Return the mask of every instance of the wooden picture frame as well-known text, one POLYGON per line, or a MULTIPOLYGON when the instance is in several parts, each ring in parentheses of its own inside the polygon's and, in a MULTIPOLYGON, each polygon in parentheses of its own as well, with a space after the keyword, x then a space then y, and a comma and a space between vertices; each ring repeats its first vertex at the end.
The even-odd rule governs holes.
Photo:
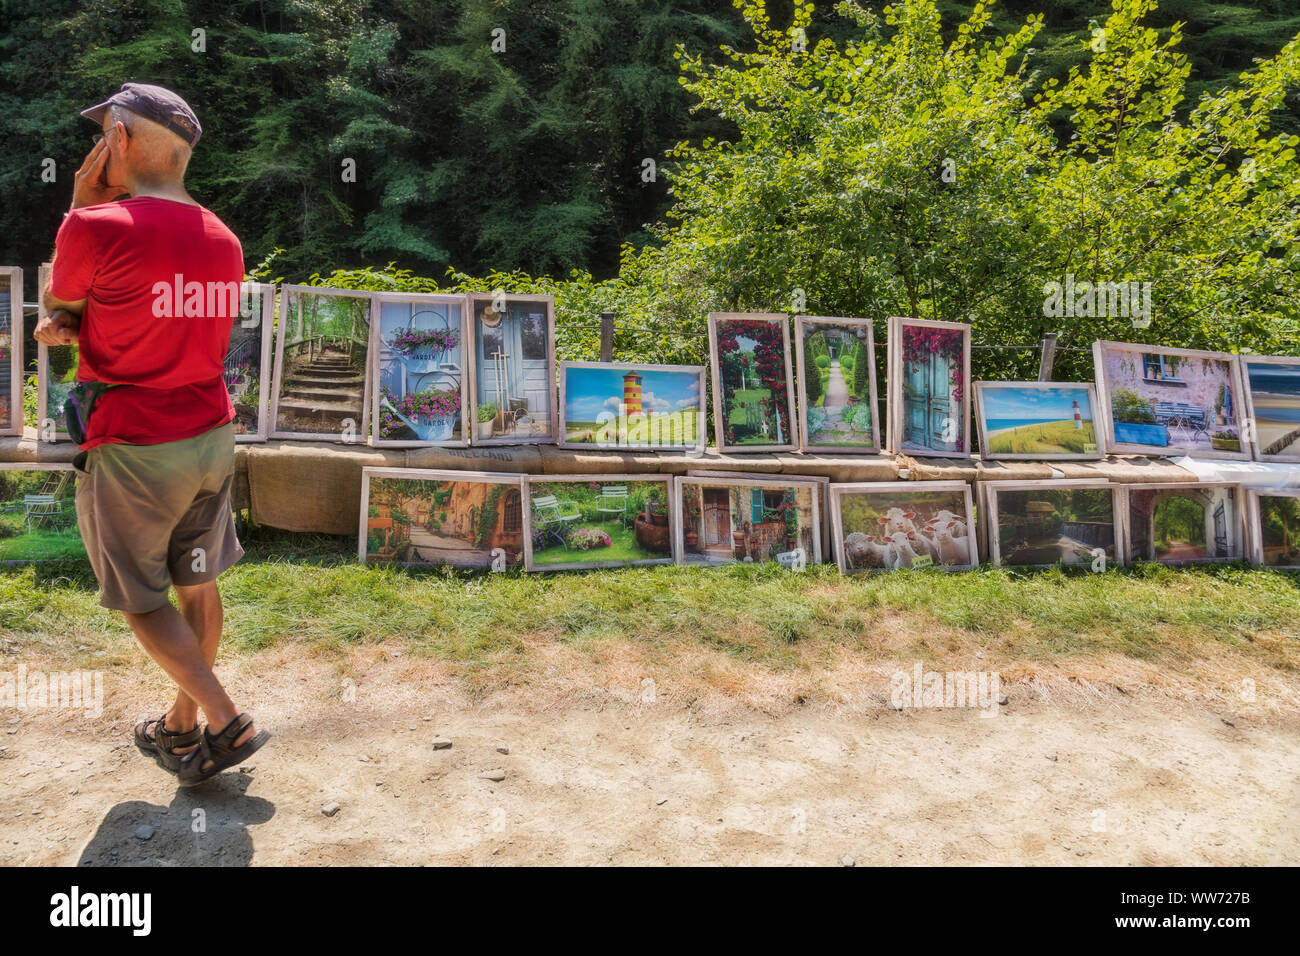
MULTIPOLYGON (((469 374, 467 366, 472 359, 473 346, 468 318, 469 302, 464 294, 377 292, 371 295, 375 306, 371 322, 368 354, 370 389, 371 444, 376 447, 404 448, 421 447, 467 447, 473 426, 469 419, 469 374), (403 415, 400 408, 385 407, 385 389, 389 380, 400 386, 399 398, 435 387, 459 395, 456 416, 450 424, 451 437, 422 439, 416 429, 424 428, 431 437, 447 424, 427 423, 403 415), (414 323, 422 316, 435 326, 425 331, 454 332, 457 338, 456 346, 442 351, 431 350, 427 356, 419 349, 412 355, 392 347, 390 340, 385 338, 386 307, 396 307, 399 312, 403 306, 410 306, 411 314, 404 317, 409 331, 417 331, 414 323), (388 420, 393 420, 412 437, 385 438, 382 433, 388 420)), ((391 318, 399 324, 403 317, 398 313, 391 318)))
MULTIPOLYGON (((704 366, 662 365, 633 363, 561 361, 559 365, 558 448, 583 450, 595 449, 625 451, 678 451, 697 455, 703 453, 707 443, 706 370, 704 366), (596 437, 600 433, 608 436, 610 423, 639 414, 645 392, 673 405, 688 399, 661 398, 652 388, 663 389, 667 383, 660 381, 660 377, 680 378, 685 384, 685 396, 694 390, 696 397, 693 410, 696 436, 691 444, 679 444, 653 440, 674 429, 657 423, 653 410, 646 419, 632 421, 630 429, 615 423, 615 440, 612 444, 596 437), (576 424, 594 427, 582 429, 593 433, 593 440, 571 440, 570 399, 574 398, 575 390, 570 386, 571 379, 600 377, 612 379, 618 372, 623 374, 622 401, 617 391, 610 393, 602 404, 611 410, 599 413, 596 419, 578 418, 576 424), (636 434, 644 433, 647 441, 633 441, 628 437, 629 432, 636 434), (600 372, 614 373, 599 377, 600 372)), ((679 413, 675 410, 667 413, 670 418, 679 413)), ((601 392, 595 392, 592 398, 599 399, 601 392)), ((607 388, 616 388, 611 381, 607 388)))
MULTIPOLYGON (((673 477, 673 509, 670 523, 673 529, 673 555, 675 564, 723 565, 742 560, 735 557, 736 548, 761 548, 763 535, 751 538, 743 529, 737 530, 731 516, 731 494, 727 493, 727 523, 723 537, 730 538, 729 542, 720 537, 713 548, 706 542, 699 559, 692 559, 688 553, 688 533, 685 527, 683 498, 687 486, 700 487, 702 510, 704 489, 728 489, 739 487, 754 491, 780 491, 806 489, 809 493, 809 527, 812 549, 811 555, 805 554, 804 565, 822 562, 820 498, 814 483, 760 478, 715 478, 677 475, 673 477), (716 551, 716 558, 712 560, 704 556, 707 550, 716 551)), ((787 562, 777 558, 778 563, 794 568, 797 559, 792 558, 787 562)), ((777 529, 767 529, 764 535, 769 535, 777 529)), ((760 501, 759 508, 766 508, 765 502, 760 501)), ((781 553, 793 555, 795 550, 781 553)))
MULTIPOLYGON (((986 504, 985 519, 988 538, 988 554, 990 562, 995 566, 1031 568, 1054 567, 1060 565, 1093 565, 1095 545, 1084 542, 1057 561, 1007 561, 1008 555, 1003 554, 1004 544, 1002 530, 1003 494, 1023 492, 1031 493, 1064 490, 1100 490, 1108 492, 1110 500, 1111 518, 1110 522, 1076 522, 1103 526, 1099 533, 1104 541, 1105 528, 1109 526, 1110 548, 1112 554, 1106 557, 1106 565, 1117 565, 1122 548, 1123 537, 1117 486, 1108 480, 1086 479, 1051 479, 984 482, 982 488, 986 504)), ((1036 509, 1037 513, 1055 512, 1052 502, 1038 502, 1046 508, 1036 509)), ((1053 545, 1042 543, 1027 551, 1031 554, 1050 549, 1053 545)), ((1052 536, 1052 532, 1045 529, 1044 543, 1052 536)), ((1051 519, 1037 519, 1026 517, 1023 521, 1046 521, 1051 519)))
POLYGON ((474 349, 473 360, 468 363, 470 379, 469 421, 475 424, 470 440, 471 445, 555 444, 558 417, 556 407, 556 358, 554 297, 548 295, 469 293, 467 307, 470 336, 474 349), (503 327, 496 349, 491 356, 480 356, 482 350, 491 346, 496 333, 489 331, 508 319, 498 317, 495 324, 485 325, 484 312, 496 313, 497 302, 502 302, 508 309, 511 303, 532 303, 544 306, 546 326, 545 358, 526 357, 522 327, 503 327), (493 435, 485 438, 477 434, 480 389, 486 395, 504 396, 512 408, 502 409, 498 400, 493 435), (546 404, 545 415, 535 416, 533 407, 543 396, 546 404), (525 421, 529 432, 520 432, 520 423, 525 421), (491 368, 486 365, 490 357, 493 361, 491 368), (520 387, 523 394, 513 394, 520 387))
MULTIPOLYGON (((1098 401, 1094 383, 1054 382, 980 382, 974 382, 975 418, 979 439, 981 458, 985 460, 1102 460, 1105 456, 1102 437, 1097 419, 1098 401), (1076 398, 1074 409, 1063 409, 1061 418, 1055 417, 1062 399, 1054 403, 1051 411, 1037 413, 1048 417, 1032 423, 1028 421, 1007 431, 1025 431, 1065 424, 1074 415, 1074 424, 1071 429, 1083 430, 1082 423, 1086 422, 1092 433, 1093 441, 1085 444, 1080 452, 1016 452, 994 451, 990 448, 991 438, 998 437, 1001 429, 990 433, 988 426, 989 421, 1008 421, 1011 417, 1003 415, 988 415, 988 411, 1002 411, 987 407, 994 404, 992 394, 1014 391, 1034 393, 1075 392, 1082 395, 1088 406, 1088 417, 1084 417, 1076 398), (1086 447, 1092 445, 1091 451, 1086 447)), ((1069 441, 1073 438, 1067 434, 1062 440, 1069 441)))
MULTIPOLYGON (((912 457, 973 458, 973 445, 970 434, 971 408, 971 325, 964 323, 918 319, 896 316, 888 318, 887 391, 887 409, 889 424, 887 431, 888 450, 894 454, 905 454, 912 457), (948 415, 941 415, 943 399, 932 396, 923 400, 919 407, 908 407, 904 394, 904 372, 908 359, 904 352, 905 331, 911 328, 953 331, 961 334, 962 397, 959 411, 953 409, 951 394, 946 398, 948 415), (960 435, 953 449, 938 447, 933 438, 936 425, 946 434, 954 411, 960 415, 960 435), (916 430, 927 436, 925 443, 908 439, 916 430)), ((946 378, 951 381, 951 362, 945 358, 943 365, 948 370, 946 378)))
MULTIPOLYGON (((839 454, 880 454, 881 448, 873 320, 865 318, 844 318, 797 315, 794 320, 795 362, 797 370, 800 450, 804 452, 825 452, 839 454), (870 441, 865 443, 818 444, 811 439, 822 429, 814 431, 809 420, 810 414, 814 409, 809 400, 807 387, 809 375, 805 340, 823 329, 848 329, 857 328, 865 330, 865 356, 855 356, 851 374, 856 375, 859 360, 865 361, 868 372, 868 396, 870 420, 870 441)), ((851 409, 861 408, 862 396, 858 396, 858 402, 842 406, 851 409)), ((831 361, 831 381, 836 371, 834 356, 831 361)), ((857 425, 849 424, 851 430, 857 425)))
MULTIPOLYGON (((672 551, 672 521, 671 514, 672 476, 661 473, 644 474, 525 475, 522 494, 530 531, 524 542, 524 566, 526 571, 537 572, 673 564, 675 560, 672 551), (625 536, 630 531, 637 546, 652 554, 657 546, 663 548, 662 556, 631 559, 562 562, 540 561, 534 537, 549 535, 556 543, 540 550, 544 553, 554 547, 563 547, 568 554, 569 545, 562 541, 566 526, 588 522, 582 514, 573 515, 574 501, 551 494, 538 496, 542 504, 534 500, 535 492, 554 485, 602 484, 601 493, 595 503, 599 511, 607 511, 612 517, 622 508, 622 515, 604 520, 595 520, 599 524, 621 524, 625 536), (646 511, 628 510, 633 496, 628 493, 633 484, 651 484, 661 486, 662 525, 650 518, 650 502, 646 500, 646 511), (548 513, 546 520, 539 521, 539 510, 548 513), (626 526, 629 519, 633 522, 630 529, 626 526)), ((585 553, 598 559, 600 552, 594 548, 585 553)))
POLYGON ((715 443, 720 452, 766 452, 799 449, 799 441, 792 371, 789 329, 786 314, 768 313, 709 313, 707 317, 710 353, 712 398, 714 411, 715 443), (740 323, 768 323, 780 326, 785 381, 784 398, 790 435, 780 434, 780 415, 779 410, 775 424, 777 435, 784 441, 749 443, 731 443, 727 441, 728 416, 724 414, 727 399, 723 381, 720 340, 725 325, 740 323))
POLYGON ((280 287, 275 355, 275 367, 271 399, 269 437, 273 439, 332 441, 353 444, 366 444, 369 428, 369 332, 375 316, 372 293, 319 286, 285 285, 280 287), (305 327, 302 300, 309 296, 324 299, 360 300, 365 303, 365 336, 358 336, 354 316, 347 337, 347 349, 339 347, 338 336, 304 335, 305 327), (287 410, 312 422, 338 421, 338 431, 328 431, 308 425, 300 429, 285 428, 282 418, 287 410), (286 351, 297 349, 290 361, 297 361, 304 353, 308 359, 290 376, 291 388, 286 389, 286 351), (353 360, 357 346, 367 349, 358 373, 353 360), (298 395, 286 398, 288 391, 297 391, 298 395), (350 430, 349 421, 356 427, 350 430))
POLYGON ((18 267, 0 267, 0 330, 0 381, 7 381, 7 395, 0 395, 0 436, 15 436, 24 434, 24 347, 25 331, 23 319, 23 270, 18 267))
MULTIPOLYGON (((390 564, 407 567, 433 567, 446 566, 475 569, 522 568, 525 542, 529 534, 528 518, 523 503, 523 474, 408 468, 363 467, 357 550, 359 563, 365 564, 390 564), (426 523, 418 526, 429 542, 422 546, 408 529, 404 542, 400 534, 389 530, 403 524, 409 528, 418 524, 419 503, 412 498, 403 503, 406 521, 396 521, 389 503, 381 505, 372 483, 385 479, 502 486, 515 489, 518 494, 518 529, 509 502, 502 509, 499 495, 492 503, 493 528, 483 544, 475 543, 484 529, 469 526, 469 519, 477 517, 481 521, 486 511, 487 495, 481 505, 470 503, 469 515, 459 515, 447 531, 448 512, 440 512, 438 533, 430 531, 428 522, 433 516, 434 498, 427 499, 426 523), (444 560, 384 560, 382 555, 391 548, 396 559, 408 548, 411 554, 440 554, 444 560), (370 543, 372 530, 381 540, 379 553, 372 557, 370 543), (389 507, 389 514, 370 515, 372 501, 379 507, 389 507), (504 546, 517 544, 516 558, 508 557, 513 549, 504 546), (408 504, 416 504, 416 515, 410 515, 408 504)), ((455 498, 455 488, 448 492, 449 502, 455 498)))
POLYGON ((232 403, 236 410, 236 442, 266 442, 269 434, 270 384, 272 380, 273 344, 277 290, 274 284, 244 281, 241 285, 241 315, 235 319, 232 329, 232 346, 228 347, 225 362, 226 380, 232 403), (237 383, 231 381, 232 365, 236 367, 243 357, 234 341, 237 329, 252 328, 244 324, 243 308, 252 295, 258 298, 256 327, 260 330, 260 336, 249 336, 258 358, 256 420, 254 427, 241 433, 237 429, 248 426, 240 421, 240 403, 234 390, 237 383))
POLYGON ((1248 556, 1250 563, 1262 567, 1282 569, 1300 569, 1300 487, 1291 486, 1282 488, 1268 488, 1248 487, 1244 489, 1245 514, 1248 530, 1248 556), (1265 539, 1263 512, 1265 498, 1287 500, 1292 502, 1289 509, 1293 511, 1297 544, 1289 545, 1286 540, 1290 535, 1290 524, 1284 536, 1284 544, 1280 547, 1265 539), (1268 560, 1270 550, 1275 551, 1278 561, 1272 562, 1268 560))
POLYGON ((1099 340, 1093 343, 1096 382, 1100 409, 1097 420, 1103 423, 1107 453, 1171 457, 1181 455, 1197 458, 1247 460, 1252 456, 1242 437, 1244 403, 1239 362, 1234 354, 1099 340), (1181 377, 1184 360, 1224 363, 1231 404, 1233 420, 1214 425, 1208 421, 1217 411, 1211 412, 1204 400, 1208 382, 1181 377), (1114 401, 1119 391, 1131 392, 1143 406, 1142 416, 1151 422, 1115 422, 1114 401), (1214 446, 1214 428, 1236 429, 1238 451, 1214 446), (1125 370, 1131 368, 1132 374, 1122 383, 1113 380, 1108 359, 1112 354, 1125 370), (1149 443, 1131 440, 1148 435, 1149 443), (1175 429, 1183 442, 1173 442, 1175 429), (1138 384, 1149 394, 1136 391, 1138 384))
POLYGON ((1241 484, 1233 482, 1192 482, 1140 483, 1118 485, 1119 509, 1123 533, 1119 559, 1123 567, 1141 563, 1159 563, 1174 566, 1197 564, 1229 563, 1246 559, 1248 549, 1246 525, 1241 484), (1230 504, 1231 515, 1225 507, 1221 522, 1211 507, 1214 502, 1207 502, 1202 522, 1208 552, 1212 536, 1226 538, 1223 547, 1232 553, 1200 557, 1188 554, 1187 549, 1195 546, 1186 542, 1180 554, 1176 548, 1174 557, 1154 557, 1155 536, 1154 531, 1155 513, 1141 516, 1144 521, 1151 520, 1151 531, 1136 528, 1134 508, 1146 493, 1157 495, 1163 492, 1182 493, 1179 497, 1186 497, 1193 493, 1200 492, 1223 498, 1219 505, 1230 504), (1133 552, 1136 547, 1152 551, 1153 557, 1138 557, 1133 552))
MULTIPOLYGON (((75 506, 77 472, 71 463, 37 462, 0 462, 0 479, 7 472, 31 472, 48 473, 51 477, 45 480, 42 486, 23 493, 21 525, 27 529, 24 533, 0 535, 0 567, 14 567, 49 561, 87 560, 84 541, 81 537, 75 506), (80 554, 58 554, 45 557, 15 557, 11 556, 22 546, 22 538, 32 531, 41 528, 53 529, 60 526, 74 530, 80 546, 80 554)), ((0 509, 0 522, 11 522, 15 511, 7 507, 0 509)), ((0 499, 0 504, 10 504, 7 500, 0 499)), ((6 481, 3 486, 7 491, 9 487, 6 481)))
MULTIPOLYGON (((961 480, 925 481, 830 483, 828 494, 836 564, 842 574, 927 567, 950 571, 974 569, 979 563, 979 548, 976 533, 972 492, 969 483, 961 480), (931 520, 923 519, 921 527, 914 524, 917 514, 907 513, 886 517, 898 522, 891 534, 907 534, 903 525, 912 525, 915 532, 904 549, 891 549, 890 544, 876 541, 863 530, 845 531, 843 509, 845 495, 883 495, 896 502, 914 496, 949 496, 948 504, 960 504, 960 514, 949 509, 934 509, 931 520), (847 537, 862 536, 849 545, 847 537), (922 541, 920 550, 914 543, 922 541)), ((902 505, 894 504, 889 511, 899 510, 902 505)))
POLYGON ((1268 462, 1300 462, 1300 357, 1247 355, 1238 355, 1239 375, 1245 399, 1247 434, 1242 437, 1249 440, 1254 460, 1268 462), (1259 415, 1260 407, 1272 408, 1275 401, 1294 394, 1294 405, 1295 421, 1278 420, 1275 426, 1270 419, 1268 436, 1264 434, 1259 415), (1252 378, 1251 365, 1259 367, 1265 377, 1272 368, 1273 387, 1293 387, 1294 392, 1265 392, 1263 377, 1258 380, 1261 386, 1257 395, 1256 379, 1252 378), (1292 378, 1294 384, 1281 381, 1288 377, 1292 378))

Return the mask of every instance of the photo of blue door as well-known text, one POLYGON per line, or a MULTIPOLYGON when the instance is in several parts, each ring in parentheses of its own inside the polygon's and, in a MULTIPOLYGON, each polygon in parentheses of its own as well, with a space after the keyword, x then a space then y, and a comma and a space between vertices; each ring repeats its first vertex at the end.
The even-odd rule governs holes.
POLYGON ((932 353, 906 363, 907 372, 904 388, 904 447, 949 451, 957 451, 963 426, 953 413, 951 394, 951 364, 945 356, 932 353))

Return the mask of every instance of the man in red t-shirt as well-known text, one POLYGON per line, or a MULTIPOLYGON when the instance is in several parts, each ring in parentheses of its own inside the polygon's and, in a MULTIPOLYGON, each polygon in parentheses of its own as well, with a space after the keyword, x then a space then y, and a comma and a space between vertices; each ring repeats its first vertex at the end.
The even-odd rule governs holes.
POLYGON ((243 555, 233 525, 234 415, 222 372, 243 276, 242 246, 231 230, 186 193, 182 176, 202 129, 184 99, 161 87, 127 82, 111 99, 82 113, 100 124, 102 132, 75 178, 72 207, 58 233, 50 283, 43 293, 48 315, 38 323, 35 339, 48 345, 75 344, 79 347, 77 402, 84 438, 76 462, 78 523, 102 592, 101 605, 122 611, 142 646, 178 684, 177 700, 162 717, 136 725, 135 744, 186 785, 194 785, 245 759, 270 737, 236 708, 212 670, 224 621, 217 577, 243 555), (204 732, 197 727, 200 707, 209 721, 204 732), (168 600, 174 587, 179 611, 168 600))

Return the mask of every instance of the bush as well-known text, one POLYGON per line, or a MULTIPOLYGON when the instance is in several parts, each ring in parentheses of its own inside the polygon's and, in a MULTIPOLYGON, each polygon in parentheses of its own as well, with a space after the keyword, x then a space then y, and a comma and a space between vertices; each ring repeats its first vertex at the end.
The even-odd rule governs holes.
POLYGON ((818 368, 823 369, 828 369, 830 365, 830 358, 824 354, 820 354, 815 357, 815 363, 818 368))
POLYGON ((1128 424, 1155 424, 1155 416, 1152 403, 1129 389, 1116 389, 1112 401, 1112 409, 1115 421, 1128 424))
POLYGON ((569 533, 566 540, 570 548, 577 550, 589 550, 597 548, 610 546, 611 540, 607 533, 599 529, 589 528, 576 528, 569 533))

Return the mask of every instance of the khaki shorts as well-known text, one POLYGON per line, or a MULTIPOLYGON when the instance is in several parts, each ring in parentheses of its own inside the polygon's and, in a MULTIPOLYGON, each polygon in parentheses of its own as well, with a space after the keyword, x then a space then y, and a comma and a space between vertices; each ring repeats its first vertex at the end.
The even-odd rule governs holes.
POLYGON ((77 457, 76 509, 79 527, 91 565, 100 584, 102 607, 133 613, 147 613, 167 605, 171 585, 188 586, 213 581, 244 554, 235 532, 231 496, 234 474, 234 426, 229 423, 192 438, 154 445, 102 444, 77 457))

